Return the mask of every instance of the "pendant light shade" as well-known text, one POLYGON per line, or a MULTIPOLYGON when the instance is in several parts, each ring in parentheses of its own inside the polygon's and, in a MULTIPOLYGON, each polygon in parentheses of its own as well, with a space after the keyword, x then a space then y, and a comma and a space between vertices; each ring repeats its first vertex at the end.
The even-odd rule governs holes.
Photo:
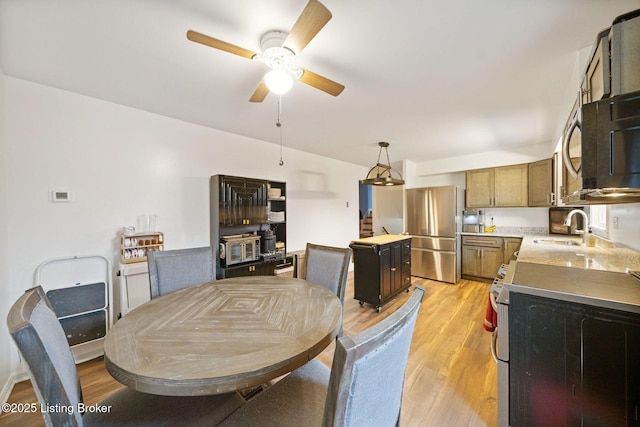
POLYGON ((360 182, 365 185, 388 186, 404 185, 405 182, 399 172, 393 169, 390 165, 388 150, 389 142, 379 142, 378 145, 380 146, 377 164, 372 167, 368 173, 365 179, 360 182), (384 148, 387 159, 387 164, 380 164, 380 157, 384 148))

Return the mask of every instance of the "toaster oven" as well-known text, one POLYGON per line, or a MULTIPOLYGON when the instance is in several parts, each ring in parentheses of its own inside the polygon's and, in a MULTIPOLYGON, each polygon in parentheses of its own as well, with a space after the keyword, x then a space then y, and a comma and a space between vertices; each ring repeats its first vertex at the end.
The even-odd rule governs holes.
POLYGON ((219 256, 224 267, 237 264, 252 261, 256 261, 260 259, 260 236, 252 234, 243 234, 239 235, 222 236, 220 244, 220 252, 219 256))

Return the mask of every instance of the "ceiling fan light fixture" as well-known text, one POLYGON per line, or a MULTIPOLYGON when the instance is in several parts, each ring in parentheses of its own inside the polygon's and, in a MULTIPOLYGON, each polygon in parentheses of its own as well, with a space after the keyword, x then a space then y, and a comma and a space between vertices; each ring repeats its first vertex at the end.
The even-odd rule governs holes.
POLYGON ((293 79, 290 74, 283 69, 276 68, 268 72, 264 77, 264 81, 269 90, 274 93, 280 95, 287 93, 292 88, 293 84, 293 79))
POLYGON ((370 169, 365 179, 361 181, 362 184, 380 186, 393 186, 404 185, 405 181, 403 179, 401 174, 390 166, 388 151, 387 149, 390 143, 387 142, 379 142, 378 145, 380 146, 377 164, 370 169), (387 164, 380 164, 380 157, 384 148, 387 159, 387 164))

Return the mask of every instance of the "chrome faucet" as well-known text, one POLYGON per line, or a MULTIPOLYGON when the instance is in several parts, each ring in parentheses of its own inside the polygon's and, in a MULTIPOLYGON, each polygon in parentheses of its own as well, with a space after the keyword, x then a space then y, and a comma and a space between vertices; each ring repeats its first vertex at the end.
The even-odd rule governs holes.
POLYGON ((589 220, 587 214, 583 210, 579 209, 574 209, 569 212, 564 223, 565 226, 570 226, 572 218, 575 214, 581 214, 583 218, 584 226, 584 230, 576 230, 576 232, 583 235, 583 245, 588 246, 589 234, 588 235, 589 228, 589 220))

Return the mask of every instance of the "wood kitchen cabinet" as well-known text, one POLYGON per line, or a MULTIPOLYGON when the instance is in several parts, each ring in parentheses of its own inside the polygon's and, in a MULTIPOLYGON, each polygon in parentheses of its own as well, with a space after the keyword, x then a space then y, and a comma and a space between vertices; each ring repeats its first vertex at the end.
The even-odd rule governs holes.
POLYGON ((354 257, 354 297, 362 305, 366 302, 374 305, 379 313, 383 304, 397 294, 404 290, 408 290, 411 284, 411 237, 386 235, 361 239, 350 244, 354 257))
POLYGON ((462 275, 478 278, 493 279, 496 275, 497 271, 504 262, 505 255, 504 248, 504 239, 501 237, 477 236, 462 236, 462 275))
POLYGON ((581 90, 582 104, 598 101, 610 95, 611 91, 611 72, 609 38, 610 28, 606 28, 597 35, 596 40, 591 55, 581 86, 581 90))
POLYGON ((515 257, 514 253, 519 250, 522 239, 515 237, 466 235, 462 237, 462 275, 477 278, 494 279, 502 263, 508 263, 515 257))
POLYGON ((528 204, 528 168, 527 164, 518 164, 509 166, 471 170, 466 172, 466 206, 470 208, 481 207, 526 207, 528 204))
POLYGON ((495 168, 487 168, 472 170, 466 172, 466 207, 470 208, 479 207, 491 207, 493 202, 495 191, 495 168))
POLYGON ((556 205, 554 188, 555 184, 554 173, 554 160, 551 158, 528 164, 528 205, 531 207, 547 207, 556 205))
POLYGON ((557 300, 533 295, 511 292, 509 307, 509 353, 510 425, 525 426, 548 425, 579 426, 640 426, 640 367, 637 362, 640 351, 640 318, 637 314, 557 300))
POLYGON ((506 264, 518 257, 514 254, 520 249, 522 238, 510 237, 503 237, 504 245, 504 255, 503 262, 506 264))

